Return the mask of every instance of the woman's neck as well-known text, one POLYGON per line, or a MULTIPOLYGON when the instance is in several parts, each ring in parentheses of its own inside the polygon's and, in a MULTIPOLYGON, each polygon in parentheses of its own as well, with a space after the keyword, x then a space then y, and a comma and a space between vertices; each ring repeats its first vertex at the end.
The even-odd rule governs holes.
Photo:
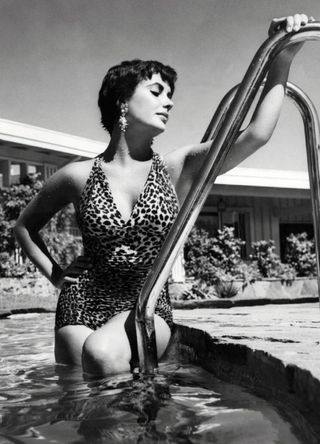
POLYGON ((124 134, 119 131, 114 131, 111 138, 110 142, 103 156, 105 161, 113 161, 124 164, 131 160, 142 161, 149 160, 152 156, 153 151, 151 147, 153 139, 149 136, 143 136, 137 137, 137 135, 132 136, 129 131, 124 134))

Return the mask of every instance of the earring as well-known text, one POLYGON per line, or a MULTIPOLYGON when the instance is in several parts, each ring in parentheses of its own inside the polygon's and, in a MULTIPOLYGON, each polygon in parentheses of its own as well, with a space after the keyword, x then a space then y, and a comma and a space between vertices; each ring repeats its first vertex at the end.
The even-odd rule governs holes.
POLYGON ((128 106, 126 103, 122 103, 120 107, 120 111, 121 111, 119 119, 119 127, 121 132, 124 133, 125 133, 128 126, 128 121, 127 123, 126 115, 128 111, 128 106))

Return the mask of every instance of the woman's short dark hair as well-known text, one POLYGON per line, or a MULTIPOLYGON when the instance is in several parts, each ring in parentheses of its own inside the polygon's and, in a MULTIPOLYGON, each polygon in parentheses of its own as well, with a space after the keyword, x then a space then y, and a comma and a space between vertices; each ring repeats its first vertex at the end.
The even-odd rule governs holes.
POLYGON ((128 100, 132 96, 137 85, 143 80, 150 79, 153 74, 160 74, 163 80, 168 82, 173 95, 175 82, 177 78, 177 74, 174 69, 159 62, 155 61, 143 61, 139 59, 135 59, 131 61, 125 61, 118 65, 111 67, 104 78, 102 84, 99 94, 98 104, 101 112, 101 122, 103 127, 111 134, 115 123, 119 117, 120 113, 120 104, 128 100))

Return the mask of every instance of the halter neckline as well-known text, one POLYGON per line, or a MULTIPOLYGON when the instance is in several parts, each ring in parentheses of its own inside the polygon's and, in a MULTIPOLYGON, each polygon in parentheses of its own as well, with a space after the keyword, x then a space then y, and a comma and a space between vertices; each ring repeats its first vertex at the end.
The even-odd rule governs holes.
POLYGON ((154 168, 155 160, 157 155, 153 150, 152 152, 151 165, 145 182, 141 191, 131 210, 129 218, 125 219, 118 207, 114 198, 109 181, 107 175, 103 169, 101 163, 102 165, 103 160, 101 155, 96 158, 97 162, 97 166, 102 177, 106 185, 106 188, 109 194, 112 204, 114 208, 121 220, 124 225, 126 225, 130 223, 134 215, 136 208, 144 196, 146 191, 147 186, 151 178, 154 168))

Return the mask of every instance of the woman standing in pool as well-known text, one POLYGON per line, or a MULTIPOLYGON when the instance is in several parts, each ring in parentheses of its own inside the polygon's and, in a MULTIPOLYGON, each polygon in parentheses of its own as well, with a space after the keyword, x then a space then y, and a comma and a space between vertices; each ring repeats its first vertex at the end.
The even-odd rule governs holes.
MULTIPOLYGON (((99 95, 102 125, 110 132, 111 139, 107 149, 95 159, 72 163, 61 169, 50 178, 41 191, 20 216, 15 227, 15 234, 22 248, 39 269, 56 287, 61 288, 56 315, 55 353, 57 362, 82 366, 85 372, 103 375, 131 370, 136 364, 135 333, 131 330, 134 306, 144 281, 177 214, 178 208, 188 192, 212 142, 183 147, 162 157, 151 150, 152 139, 164 131, 173 105, 172 98, 177 74, 173 69, 158 62, 134 60, 111 68, 105 77, 99 95), (58 210, 72 202, 75 208, 80 229, 83 237, 84 255, 64 270, 55 262, 39 236, 39 231, 58 210)), ((265 87, 251 123, 239 136, 226 159, 224 171, 232 168, 265 144, 272 134, 279 116, 290 65, 301 45, 297 44, 283 51, 272 64, 265 87)), ((169 341, 172 322, 171 307, 167 292, 163 289, 156 309, 155 322, 158 356, 162 355, 169 341)), ((279 25, 285 26, 287 32, 297 31, 309 21, 303 13, 285 18, 272 20, 269 33, 274 33, 279 25)))

